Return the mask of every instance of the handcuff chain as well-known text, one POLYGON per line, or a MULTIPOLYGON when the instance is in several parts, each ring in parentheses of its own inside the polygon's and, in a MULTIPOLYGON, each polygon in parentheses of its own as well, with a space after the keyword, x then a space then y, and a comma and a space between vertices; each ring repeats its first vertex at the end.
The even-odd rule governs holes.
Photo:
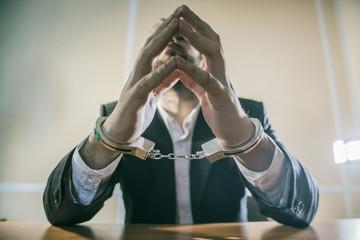
POLYGON ((166 154, 162 154, 161 155, 160 150, 154 149, 152 150, 150 150, 147 156, 148 158, 156 160, 159 160, 163 158, 166 158, 170 160, 184 159, 189 160, 201 159, 205 157, 205 155, 204 151, 199 151, 194 154, 189 154, 181 155, 173 153, 166 154))
POLYGON ((121 143, 114 140, 107 136, 102 130, 101 126, 108 117, 99 117, 95 123, 94 132, 95 137, 101 145, 112 151, 117 151, 121 153, 132 155, 146 161, 147 158, 154 159, 160 159, 165 158, 173 160, 180 159, 185 159, 190 160, 207 158, 211 164, 223 158, 239 156, 239 154, 245 154, 255 148, 261 141, 264 135, 264 130, 260 121, 255 118, 250 118, 255 130, 252 136, 246 142, 234 147, 230 147, 226 150, 222 150, 220 142, 215 138, 200 145, 203 151, 199 151, 194 154, 179 155, 174 153, 165 154, 161 154, 160 150, 154 150, 155 143, 145 138, 141 137, 131 143, 121 143))

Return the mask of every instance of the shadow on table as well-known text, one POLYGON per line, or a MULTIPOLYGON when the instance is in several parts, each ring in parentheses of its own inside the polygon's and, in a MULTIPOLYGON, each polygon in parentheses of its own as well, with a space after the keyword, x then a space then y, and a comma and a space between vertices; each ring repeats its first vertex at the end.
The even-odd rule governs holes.
POLYGON ((52 226, 48 227, 42 238, 42 240, 64 239, 97 239, 97 238, 91 227, 78 225, 74 225, 76 226, 60 226, 62 227, 52 226))
POLYGON ((126 225, 113 224, 109 225, 105 224, 98 224, 94 225, 87 225, 65 226, 58 227, 54 226, 48 227, 41 240, 66 239, 74 239, 78 240, 87 239, 95 240, 102 239, 125 239, 129 240, 133 239, 150 240, 187 240, 191 239, 202 240, 229 239, 235 240, 236 239, 249 239, 243 237, 245 232, 238 224, 235 231, 234 226, 228 226, 216 227, 212 224, 190 225, 180 225, 176 226, 172 225, 152 225, 136 224, 126 225))
POLYGON ((150 240, 161 240, 165 239, 178 240, 213 240, 224 239, 228 240, 247 239, 252 239, 266 240, 273 239, 280 240, 289 239, 293 240, 300 239, 320 239, 317 233, 311 226, 304 229, 299 229, 283 225, 268 225, 263 228, 261 224, 243 225, 236 223, 227 223, 223 224, 219 224, 176 225, 158 225, 136 224, 125 225, 117 224, 96 224, 56 227, 52 226, 48 227, 41 240, 66 239, 107 239, 124 239, 129 240, 133 239, 150 240))
POLYGON ((320 238, 315 230, 310 226, 306 228, 302 229, 299 229, 292 227, 284 225, 280 225, 272 228, 268 230, 263 233, 261 239, 264 240, 272 239, 283 240, 288 239, 295 240, 299 239, 304 240, 302 239, 311 240, 316 240, 320 239, 320 238))

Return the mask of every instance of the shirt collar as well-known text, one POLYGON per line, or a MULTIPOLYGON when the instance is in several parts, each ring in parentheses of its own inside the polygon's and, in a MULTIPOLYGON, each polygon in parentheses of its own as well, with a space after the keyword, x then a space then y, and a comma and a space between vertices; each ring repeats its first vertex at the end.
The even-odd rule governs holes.
MULTIPOLYGON (((188 116, 184 119, 183 126, 182 126, 185 132, 184 134, 187 135, 192 132, 193 129, 200 110, 200 104, 197 104, 195 108, 190 112, 188 116)), ((169 115, 163 107, 162 108, 160 104, 157 104, 157 105, 160 115, 162 118, 169 132, 173 132, 174 131, 172 122, 174 123, 175 122, 177 123, 173 117, 169 115)))

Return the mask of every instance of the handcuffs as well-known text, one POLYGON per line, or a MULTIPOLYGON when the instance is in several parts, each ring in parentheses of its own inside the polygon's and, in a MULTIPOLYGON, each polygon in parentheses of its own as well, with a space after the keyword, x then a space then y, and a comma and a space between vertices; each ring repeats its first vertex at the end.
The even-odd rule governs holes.
POLYGON ((111 139, 102 130, 102 125, 108 117, 99 117, 96 122, 94 129, 94 134, 99 143, 108 149, 114 151, 135 156, 143 160, 149 159, 159 159, 166 158, 174 160, 177 159, 185 159, 190 160, 207 158, 212 164, 220 159, 230 157, 234 157, 238 155, 247 153, 256 147, 262 140, 264 133, 263 127, 258 119, 254 118, 249 118, 254 126, 255 131, 249 139, 243 143, 235 147, 230 147, 225 150, 221 148, 219 141, 215 138, 201 145, 203 151, 199 151, 194 154, 179 155, 174 153, 167 154, 165 155, 161 154, 159 150, 154 149, 155 145, 154 142, 143 137, 140 137, 135 141, 131 143, 120 143, 111 139))

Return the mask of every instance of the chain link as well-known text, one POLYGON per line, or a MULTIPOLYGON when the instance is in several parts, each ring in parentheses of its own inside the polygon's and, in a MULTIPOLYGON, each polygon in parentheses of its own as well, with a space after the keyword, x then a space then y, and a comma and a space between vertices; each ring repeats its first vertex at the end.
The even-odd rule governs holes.
POLYGON ((148 158, 156 160, 159 160, 163 158, 166 158, 170 160, 184 159, 189 160, 201 159, 205 157, 205 153, 203 151, 199 151, 194 154, 189 154, 181 155, 173 153, 165 154, 165 155, 160 153, 160 150, 153 149, 155 150, 150 150, 147 156, 148 158))

